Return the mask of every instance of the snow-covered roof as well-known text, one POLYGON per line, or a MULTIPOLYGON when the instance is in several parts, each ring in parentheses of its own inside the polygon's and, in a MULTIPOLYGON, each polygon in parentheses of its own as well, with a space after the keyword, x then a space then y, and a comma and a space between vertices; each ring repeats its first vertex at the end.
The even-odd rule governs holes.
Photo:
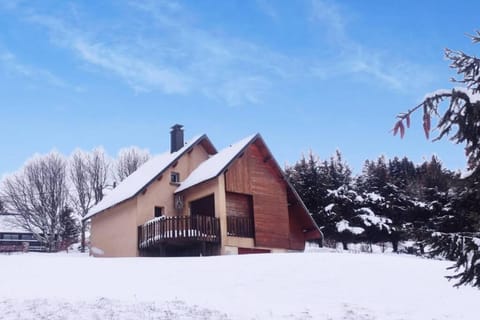
POLYGON ((187 142, 184 147, 173 153, 168 152, 155 156, 144 164, 133 173, 125 179, 114 189, 110 192, 95 206, 90 209, 88 214, 83 218, 86 219, 91 218, 92 216, 116 205, 133 197, 165 170, 193 146, 199 143, 204 139, 208 139, 205 134, 194 138, 187 142))
POLYGON ((216 177, 225 170, 232 161, 259 135, 255 134, 245 138, 238 142, 220 151, 201 164, 184 180, 176 190, 175 193, 178 193, 198 184, 216 177))
POLYGON ((17 215, 13 214, 0 214, 0 233, 30 233, 29 231, 21 227, 16 221, 16 219, 17 215))

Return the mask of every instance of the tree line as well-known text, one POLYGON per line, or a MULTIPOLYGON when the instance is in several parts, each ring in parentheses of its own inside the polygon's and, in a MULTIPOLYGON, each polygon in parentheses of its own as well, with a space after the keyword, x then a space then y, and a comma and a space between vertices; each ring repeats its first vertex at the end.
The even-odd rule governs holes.
MULTIPOLYGON (((435 158, 416 167, 407 159, 394 159, 387 162, 381 158, 374 162, 366 162, 362 174, 353 184, 349 183, 339 186, 331 183, 331 178, 327 175, 323 177, 331 189, 311 178, 323 174, 336 165, 348 180, 348 171, 337 164, 342 162, 340 156, 319 166, 315 157, 304 158, 287 170, 290 178, 304 196, 316 219, 324 228, 326 236, 345 242, 363 239, 372 242, 387 239, 392 242, 394 250, 398 250, 398 241, 402 239, 412 239, 418 243, 422 254, 428 244, 430 255, 443 257, 456 262, 451 267, 457 273, 447 278, 457 280, 456 286, 470 284, 480 288, 480 89, 480 59, 473 55, 447 48, 444 55, 458 76, 450 80, 457 86, 450 89, 442 89, 426 95, 422 102, 405 112, 398 114, 392 133, 403 138, 407 129, 411 127, 411 115, 417 112, 423 112, 422 123, 425 135, 428 140, 434 127, 439 134, 432 140, 437 141, 447 137, 454 143, 464 145, 470 175, 462 179, 456 174, 442 169, 440 162, 435 158)), ((480 43, 480 30, 469 38, 475 44, 480 43)))
POLYGON ((127 177, 150 158, 149 151, 133 147, 120 149, 116 159, 111 159, 102 148, 96 148, 91 151, 77 150, 68 157, 54 151, 44 155, 38 155, 27 161, 21 169, 3 179, 0 185, 0 214, 11 213, 17 214, 17 224, 32 233, 38 241, 44 244, 48 251, 55 251, 65 248, 78 241, 79 236, 81 252, 85 252, 87 224, 83 219, 91 208, 102 200, 106 192, 127 177))
MULTIPOLYGON (((420 164, 415 164, 406 157, 389 159, 381 156, 375 160, 366 160, 359 175, 355 176, 338 150, 329 160, 322 160, 312 152, 304 156, 293 165, 286 168, 287 177, 296 189, 324 234, 326 244, 341 243, 346 250, 349 243, 365 243, 369 244, 390 242, 394 252, 399 252, 399 243, 412 243, 404 251, 425 255, 433 255, 440 254, 445 246, 452 246, 449 235, 476 235, 480 230, 480 211, 478 193, 479 180, 476 174, 462 178, 459 173, 446 169, 436 155, 420 164)), ((447 254, 447 259, 455 257, 447 254)))

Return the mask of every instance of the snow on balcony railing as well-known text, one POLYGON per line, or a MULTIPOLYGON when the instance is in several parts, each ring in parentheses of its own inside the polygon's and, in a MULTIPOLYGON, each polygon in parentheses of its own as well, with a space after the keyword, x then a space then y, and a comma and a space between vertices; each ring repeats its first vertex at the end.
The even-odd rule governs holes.
POLYGON ((138 245, 139 249, 145 249, 156 246, 166 241, 185 240, 211 242, 220 242, 220 228, 219 219, 214 217, 198 215, 192 216, 164 216, 153 219, 138 227, 138 245))

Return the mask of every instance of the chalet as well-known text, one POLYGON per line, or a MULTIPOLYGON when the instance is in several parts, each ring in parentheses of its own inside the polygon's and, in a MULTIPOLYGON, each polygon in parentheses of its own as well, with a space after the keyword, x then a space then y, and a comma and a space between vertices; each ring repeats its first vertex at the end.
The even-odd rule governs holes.
POLYGON ((17 221, 18 214, 13 214, 8 213, 4 214, 0 214, 0 252, 29 251, 45 251, 45 246, 35 238, 34 234, 20 226, 17 221))
POLYGON ((91 252, 96 256, 185 256, 302 251, 306 241, 317 241, 322 239, 322 234, 297 193, 288 181, 259 134, 252 135, 218 152, 206 135, 197 136, 184 144, 182 125, 174 125, 171 131, 171 151, 151 159, 123 181, 89 212, 85 219, 91 220, 91 252))

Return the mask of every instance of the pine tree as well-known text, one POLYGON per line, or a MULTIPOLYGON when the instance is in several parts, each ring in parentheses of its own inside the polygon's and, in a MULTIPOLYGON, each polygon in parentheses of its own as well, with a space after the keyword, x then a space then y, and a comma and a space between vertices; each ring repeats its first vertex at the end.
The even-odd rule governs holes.
POLYGON ((452 219, 447 220, 442 224, 442 228, 438 231, 447 232, 476 232, 480 231, 480 208, 478 204, 480 203, 480 194, 479 183, 480 179, 477 173, 457 183, 459 184, 456 188, 456 192, 451 195, 448 210, 452 219))
POLYGON ((310 152, 307 158, 304 155, 293 167, 287 167, 285 171, 288 179, 292 183, 315 220, 320 225, 325 225, 321 213, 325 205, 325 198, 327 194, 327 189, 325 183, 325 173, 321 166, 320 160, 317 156, 310 152))
POLYGON ((334 190, 329 190, 326 199, 327 204, 323 210, 323 214, 325 223, 322 230, 326 238, 335 240, 341 242, 346 251, 348 248, 348 243, 353 243, 361 241, 363 239, 365 230, 359 226, 358 220, 356 226, 354 223, 354 218, 356 214, 355 210, 358 206, 359 196, 349 185, 343 185, 334 190))
MULTIPOLYGON (((402 163, 397 159, 388 162, 384 156, 380 156, 376 161, 366 161, 364 167, 362 175, 358 179, 358 189, 365 201, 364 206, 369 209, 378 217, 376 221, 383 221, 383 224, 388 225, 388 229, 386 228, 376 230, 371 228, 370 234, 374 237, 373 241, 390 241, 396 253, 398 249, 398 243, 407 236, 406 230, 409 213, 411 210, 411 203, 405 189, 412 171, 407 160, 403 161, 403 165, 405 169, 400 168, 402 163), (395 183, 400 185, 399 187, 395 183)), ((380 228, 381 224, 375 228, 380 228)))
POLYGON ((347 227, 343 233, 338 231, 337 224, 345 218, 349 219, 354 213, 354 208, 353 204, 356 194, 352 194, 353 190, 351 186, 352 179, 351 175, 351 171, 348 165, 343 159, 340 151, 338 149, 335 154, 331 157, 329 161, 322 161, 315 155, 311 151, 308 157, 303 156, 294 166, 286 168, 286 173, 288 178, 296 189, 318 225, 320 225, 324 234, 327 239, 342 241, 346 247, 349 242, 357 241, 356 235, 350 234, 347 227), (330 210, 334 205, 335 210, 330 210))
POLYGON ((432 234, 430 241, 431 248, 430 255, 433 256, 442 256, 449 260, 456 260, 456 263, 448 269, 453 269, 458 273, 452 276, 447 276, 448 279, 459 281, 454 286, 459 286, 470 283, 480 288, 480 239, 479 241, 480 234, 456 233, 439 233, 437 232, 432 234))
POLYGON ((416 240, 423 255, 424 242, 430 238, 432 232, 437 231, 441 231, 444 229, 443 225, 453 217, 451 207, 451 197, 453 193, 453 185, 456 177, 452 172, 443 168, 440 160, 434 155, 430 161, 426 161, 416 167, 416 174, 408 190, 412 207, 408 218, 410 225, 408 232, 411 240, 416 240))
POLYGON ((79 227, 77 222, 73 216, 73 209, 69 207, 65 207, 62 211, 60 217, 60 223, 62 227, 60 234, 58 235, 61 242, 62 249, 66 249, 73 243, 77 242, 79 234, 79 227))
MULTIPOLYGON (((355 215, 352 220, 360 227, 365 230, 364 234, 364 239, 371 244, 376 243, 382 242, 391 241, 392 237, 392 233, 394 233, 395 229, 392 225, 392 220, 388 218, 378 215, 369 207, 365 205, 355 210, 355 215)), ((394 245, 394 251, 397 251, 398 245, 394 245)))
POLYGON ((369 193, 373 193, 380 194, 382 190, 388 182, 388 171, 386 161, 384 156, 380 156, 376 162, 367 160, 364 164, 362 174, 357 181, 357 185, 364 191, 369 193))
MULTIPOLYGON (((419 105, 405 113, 398 115, 398 120, 394 126, 393 133, 404 137, 405 128, 410 126, 410 115, 419 109, 423 109, 423 126, 425 134, 428 140, 431 129, 431 117, 440 116, 436 126, 439 133, 435 140, 439 140, 447 136, 456 144, 465 144, 465 151, 469 168, 473 172, 470 186, 474 189, 469 193, 475 197, 480 193, 480 71, 480 59, 460 51, 446 49, 445 55, 451 62, 451 68, 455 69, 460 78, 452 81, 463 86, 450 89, 436 91, 428 95, 419 105), (448 106, 444 112, 439 111, 443 101, 449 101, 448 106)), ((460 247, 456 254, 457 262, 454 267, 458 273, 452 279, 459 279, 458 285, 470 283, 480 288, 480 269, 478 261, 479 252, 478 245, 480 238, 475 235, 469 238, 456 231, 451 233, 450 237, 459 237, 461 243, 470 243, 460 247)), ((468 214, 474 216, 474 220, 479 220, 478 208, 467 208, 468 214)), ((471 37, 474 43, 480 42, 480 34, 478 30, 476 35, 471 37)), ((431 237, 434 242, 440 237, 431 237)), ((479 231, 477 224, 475 232, 479 231)))
POLYGON ((415 179, 416 175, 416 170, 415 166, 412 161, 405 157, 400 160, 398 157, 394 157, 394 159, 388 161, 388 171, 389 181, 393 184, 402 189, 408 189, 411 182, 415 179))
POLYGON ((320 167, 321 176, 324 181, 326 195, 322 212, 322 218, 325 238, 342 242, 344 249, 347 249, 347 243, 358 242, 363 232, 361 228, 351 225, 355 207, 355 203, 357 196, 351 185, 352 181, 351 170, 348 164, 344 161, 340 150, 336 150, 335 154, 331 156, 329 161, 324 161, 320 167))
POLYGON ((450 269, 455 269, 456 272, 459 272, 456 275, 447 277, 450 279, 458 280, 455 286, 459 286, 470 283, 476 287, 480 287, 480 235, 476 235, 478 236, 472 237, 466 236, 462 237, 463 246, 461 251, 456 262, 450 269))
POLYGON ((331 157, 329 162, 324 162, 322 167, 326 177, 326 187, 331 190, 333 190, 345 185, 349 185, 352 181, 352 172, 347 163, 344 161, 340 150, 336 150, 335 155, 331 157))

